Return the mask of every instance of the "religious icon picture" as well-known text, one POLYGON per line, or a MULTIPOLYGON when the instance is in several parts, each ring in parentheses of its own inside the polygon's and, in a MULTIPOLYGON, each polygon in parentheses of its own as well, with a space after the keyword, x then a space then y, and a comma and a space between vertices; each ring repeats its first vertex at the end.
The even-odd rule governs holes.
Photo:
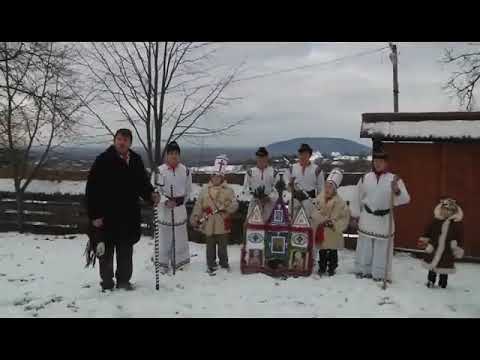
POLYGON ((280 208, 280 210, 274 210, 273 222, 278 223, 282 223, 283 221, 283 212, 280 208))
POLYGON ((261 267, 263 264, 263 251, 258 249, 250 249, 249 252, 249 256, 248 265, 250 266, 254 266, 261 267))
POLYGON ((285 252, 286 242, 286 238, 281 236, 272 236, 271 245, 271 251, 273 255, 275 253, 280 254, 284 254, 285 252))
POLYGON ((291 269, 302 271, 305 269, 306 255, 304 252, 298 251, 293 251, 291 255, 290 263, 291 265, 291 269))

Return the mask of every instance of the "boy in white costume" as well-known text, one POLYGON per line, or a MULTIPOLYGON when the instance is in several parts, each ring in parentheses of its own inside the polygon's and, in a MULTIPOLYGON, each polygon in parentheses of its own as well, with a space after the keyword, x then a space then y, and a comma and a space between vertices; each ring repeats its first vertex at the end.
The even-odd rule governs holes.
POLYGON ((187 212, 185 204, 190 198, 192 183, 191 171, 184 165, 180 163, 180 148, 176 142, 172 142, 167 145, 166 154, 166 162, 158 168, 158 184, 160 185, 162 198, 158 206, 159 228, 160 235, 159 262, 163 273, 167 273, 172 266, 172 227, 175 229, 175 269, 180 268, 190 262, 190 258, 187 227, 187 212), (173 213, 174 227, 172 224, 172 208, 173 213), (171 192, 173 186, 173 198, 171 192))
POLYGON ((410 197, 403 181, 397 176, 388 171, 388 156, 381 147, 381 143, 374 142, 373 157, 373 171, 366 174, 358 182, 359 206, 359 215, 358 236, 355 263, 357 278, 373 278, 376 282, 384 279, 387 269, 387 281, 391 281, 393 250, 393 239, 395 231, 394 218, 391 219, 391 233, 389 234, 389 220, 391 216, 390 201, 393 191, 393 207, 404 205, 410 203, 410 197), (387 261, 387 246, 389 252, 387 261))
POLYGON ((247 215, 247 221, 251 213, 257 202, 259 202, 263 211, 263 220, 267 221, 273 209, 274 203, 276 199, 276 193, 274 187, 276 174, 272 166, 269 165, 269 153, 265 147, 261 147, 256 151, 257 165, 248 170, 245 176, 243 191, 244 193, 253 195, 251 201, 250 199, 247 215))

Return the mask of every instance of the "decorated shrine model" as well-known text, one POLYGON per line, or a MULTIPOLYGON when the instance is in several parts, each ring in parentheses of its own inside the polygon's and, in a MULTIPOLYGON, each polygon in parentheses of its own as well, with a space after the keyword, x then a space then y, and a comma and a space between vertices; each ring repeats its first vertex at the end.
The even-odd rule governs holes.
POLYGON ((291 222, 286 205, 283 200, 283 196, 279 196, 267 222, 263 220, 260 204, 256 203, 247 220, 245 243, 241 253, 241 270, 243 274, 264 273, 273 276, 310 276, 313 268, 313 235, 310 223, 303 207, 299 209, 291 222))

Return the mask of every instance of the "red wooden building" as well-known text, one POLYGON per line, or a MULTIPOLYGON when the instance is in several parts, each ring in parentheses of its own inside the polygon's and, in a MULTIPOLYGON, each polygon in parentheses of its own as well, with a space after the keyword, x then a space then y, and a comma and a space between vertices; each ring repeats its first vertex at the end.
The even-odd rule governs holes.
POLYGON ((480 258, 480 112, 444 112, 440 113, 368 113, 362 115, 361 137, 381 140, 390 157, 390 169, 404 180, 411 196, 411 203, 395 210, 397 233, 395 240, 395 248, 416 249, 416 242, 428 222, 432 220, 434 207, 442 196, 449 196, 455 198, 465 212, 464 223, 465 236, 464 241, 465 257, 480 258))

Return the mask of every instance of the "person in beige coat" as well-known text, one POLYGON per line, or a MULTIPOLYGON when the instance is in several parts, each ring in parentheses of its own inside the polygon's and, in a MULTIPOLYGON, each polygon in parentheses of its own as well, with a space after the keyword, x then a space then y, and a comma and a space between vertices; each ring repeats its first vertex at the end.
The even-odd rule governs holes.
POLYGON ((192 212, 191 221, 192 226, 199 229, 206 237, 206 255, 208 271, 212 275, 217 269, 216 259, 218 246, 218 255, 221 268, 230 271, 228 260, 227 245, 231 230, 231 215, 237 211, 238 205, 234 191, 227 183, 224 177, 227 160, 225 156, 216 158, 215 165, 215 171, 211 178, 210 182, 203 187, 196 201, 192 212))
POLYGON ((317 196, 312 214, 312 227, 314 231, 316 246, 319 250, 318 269, 318 273, 320 276, 324 275, 328 267, 328 275, 333 276, 338 265, 338 250, 344 248, 344 242, 343 233, 348 226, 350 219, 350 212, 348 206, 342 198, 338 195, 337 190, 342 181, 343 175, 340 169, 333 169, 328 177, 323 191, 317 196))

